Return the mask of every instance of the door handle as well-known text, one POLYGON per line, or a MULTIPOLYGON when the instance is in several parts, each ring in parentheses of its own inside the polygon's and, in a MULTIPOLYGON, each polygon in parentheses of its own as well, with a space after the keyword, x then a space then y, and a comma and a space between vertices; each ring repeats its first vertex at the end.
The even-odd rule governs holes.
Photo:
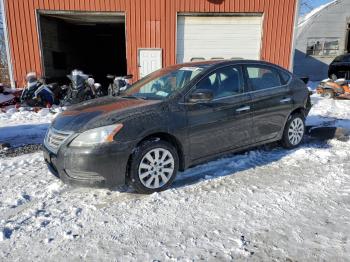
POLYGON ((281 100, 280 99, 280 103, 287 103, 291 102, 292 99, 289 97, 287 98, 285 98, 281 100))
POLYGON ((243 106, 245 107, 241 107, 237 109, 236 108, 236 112, 241 112, 248 111, 252 108, 249 106, 243 106))

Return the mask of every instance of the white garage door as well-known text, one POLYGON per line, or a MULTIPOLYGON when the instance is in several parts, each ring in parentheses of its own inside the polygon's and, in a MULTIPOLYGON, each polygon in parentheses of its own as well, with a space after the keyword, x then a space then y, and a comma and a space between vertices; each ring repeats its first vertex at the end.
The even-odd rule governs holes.
POLYGON ((260 59, 260 54, 262 30, 262 16, 223 16, 219 17, 211 16, 178 16, 177 41, 177 62, 179 63, 192 61, 190 59, 198 59, 202 58, 206 59, 221 58, 228 59, 240 57, 246 59, 260 59))

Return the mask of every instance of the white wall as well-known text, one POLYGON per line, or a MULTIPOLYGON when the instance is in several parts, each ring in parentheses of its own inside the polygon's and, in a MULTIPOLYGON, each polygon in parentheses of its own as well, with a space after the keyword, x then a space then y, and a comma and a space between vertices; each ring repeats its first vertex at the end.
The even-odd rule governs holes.
POLYGON ((346 44, 346 40, 347 24, 350 23, 350 0, 338 0, 321 11, 314 16, 306 23, 302 26, 298 28, 298 33, 296 43, 296 48, 294 60, 294 73, 298 75, 309 76, 311 80, 321 80, 327 77, 329 65, 337 55, 341 55, 345 52, 346 44), (340 48, 336 55, 328 56, 307 56, 306 53, 308 39, 313 38, 334 38, 332 37, 339 39, 340 48))

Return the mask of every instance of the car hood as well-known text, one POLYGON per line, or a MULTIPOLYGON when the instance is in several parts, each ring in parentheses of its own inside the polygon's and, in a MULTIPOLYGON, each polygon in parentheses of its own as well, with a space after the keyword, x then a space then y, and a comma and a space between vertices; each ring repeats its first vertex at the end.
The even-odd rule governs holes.
POLYGON ((150 112, 158 106, 162 101, 149 100, 120 98, 110 97, 105 97, 84 102, 70 107, 65 111, 58 115, 52 123, 52 127, 58 130, 65 131, 82 132, 89 129, 115 124, 124 119, 139 113, 150 112))

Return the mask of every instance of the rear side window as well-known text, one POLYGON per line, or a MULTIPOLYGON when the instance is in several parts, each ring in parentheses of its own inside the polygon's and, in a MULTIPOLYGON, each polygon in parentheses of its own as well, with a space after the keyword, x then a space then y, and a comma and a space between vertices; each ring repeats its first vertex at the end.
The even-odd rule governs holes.
POLYGON ((285 72, 286 71, 279 70, 281 78, 282 78, 282 84, 287 84, 289 81, 291 77, 289 73, 285 72))
POLYGON ((265 66, 257 66, 253 65, 255 66, 247 66, 248 80, 249 85, 254 89, 252 90, 262 90, 270 88, 277 87, 282 85, 280 77, 277 71, 272 68, 265 66))

